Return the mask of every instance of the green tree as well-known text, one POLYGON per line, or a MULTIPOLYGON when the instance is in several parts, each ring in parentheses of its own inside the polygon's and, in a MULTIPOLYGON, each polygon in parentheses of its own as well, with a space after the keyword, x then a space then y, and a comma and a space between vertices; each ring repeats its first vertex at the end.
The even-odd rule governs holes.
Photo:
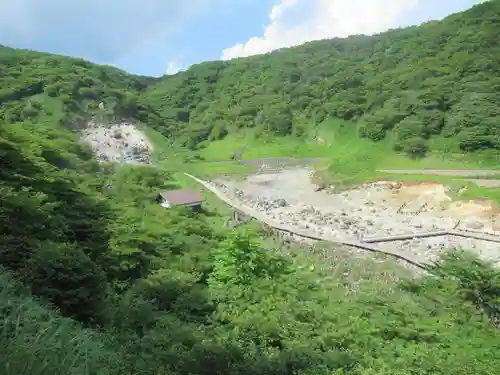
POLYGON ((215 287, 224 287, 224 285, 247 285, 256 279, 263 279, 272 278, 278 275, 286 269, 286 263, 282 258, 274 257, 271 254, 260 248, 258 244, 248 236, 237 234, 226 239, 214 253, 214 267, 210 279, 210 283, 215 287))
POLYGON ((428 150, 428 147, 425 141, 425 139, 417 137, 413 137, 404 139, 395 145, 395 149, 398 151, 402 151, 406 153, 409 157, 414 158, 420 158, 425 156, 428 150))
POLYGON ((87 323, 101 323, 103 318, 103 307, 106 291, 106 281, 103 271, 80 250, 74 247, 59 245, 52 243, 45 243, 41 249, 30 259, 22 272, 26 281, 30 284, 33 293, 46 298, 60 309, 63 316, 72 317, 87 323))

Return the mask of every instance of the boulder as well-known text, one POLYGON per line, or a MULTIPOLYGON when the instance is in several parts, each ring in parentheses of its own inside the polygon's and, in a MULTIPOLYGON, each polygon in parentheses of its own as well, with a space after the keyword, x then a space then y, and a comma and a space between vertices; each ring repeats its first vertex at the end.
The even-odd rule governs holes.
POLYGON ((276 201, 277 206, 280 207, 285 207, 289 206, 288 202, 285 199, 281 198, 276 201))
POLYGON ((313 192, 318 192, 323 190, 326 189, 326 184, 315 184, 313 190, 315 191, 313 192))
POLYGON ((466 227, 466 228, 476 230, 482 229, 484 227, 484 223, 481 222, 475 219, 469 219, 464 223, 466 227))

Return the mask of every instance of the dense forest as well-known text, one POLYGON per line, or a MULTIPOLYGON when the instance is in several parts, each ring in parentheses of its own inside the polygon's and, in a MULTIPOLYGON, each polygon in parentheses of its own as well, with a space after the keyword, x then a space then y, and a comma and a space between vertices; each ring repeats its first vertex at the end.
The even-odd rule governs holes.
POLYGON ((81 118, 96 111, 101 101, 105 103, 107 112, 137 119, 165 135, 192 149, 203 146, 206 142, 224 137, 229 133, 249 131, 258 136, 281 136, 314 137, 316 127, 324 121, 333 118, 351 121, 360 136, 375 141, 389 137, 396 151, 428 147, 429 140, 440 136, 451 149, 469 152, 484 149, 498 149, 500 145, 498 124, 500 80, 500 0, 484 3, 440 21, 433 21, 422 25, 389 31, 375 36, 357 36, 313 42, 263 55, 229 61, 206 62, 191 67, 188 71, 158 79, 134 76, 110 67, 94 65, 82 60, 0 47, 2 86, 0 90, 3 121, 13 122, 34 116, 40 108, 40 96, 57 97, 62 103, 63 115, 60 121, 74 125, 81 118))
POLYGON ((203 63, 175 76, 156 79, 131 75, 117 69, 67 57, 0 47, 0 371, 6 375, 70 374, 121 375, 261 374, 444 375, 496 374, 500 365, 497 323, 500 318, 500 271, 463 253, 450 254, 433 268, 434 275, 414 280, 375 277, 368 271, 355 271, 360 259, 325 266, 324 259, 299 249, 270 250, 254 227, 231 230, 213 226, 210 218, 218 212, 194 212, 182 209, 161 209, 153 199, 158 191, 179 185, 172 170, 146 166, 120 166, 97 163, 88 147, 78 142, 80 126, 92 116, 133 118, 194 149, 203 142, 245 128, 256 128, 263 134, 304 136, 312 126, 330 116, 353 120, 361 135, 376 140, 392 130, 399 142, 440 135, 452 137, 464 150, 498 146, 494 117, 498 107, 498 36, 500 1, 494 1, 437 23, 365 37, 317 42, 267 55, 229 62, 203 63))
POLYGON ((423 25, 390 31, 374 36, 357 36, 313 42, 294 48, 280 50, 269 54, 236 60, 204 63, 192 67, 187 71, 161 80, 143 95, 143 102, 152 105, 165 121, 160 130, 167 134, 177 134, 189 147, 195 147, 198 143, 223 137, 228 133, 250 128, 258 134, 277 135, 314 135, 314 126, 331 117, 352 121, 361 136, 378 142, 390 134, 396 151, 427 145, 429 137, 448 137, 450 147, 467 151, 489 148, 497 150, 500 146, 499 130, 500 52, 500 1, 492 1, 477 6, 465 12, 453 15, 442 21, 429 22, 423 25))

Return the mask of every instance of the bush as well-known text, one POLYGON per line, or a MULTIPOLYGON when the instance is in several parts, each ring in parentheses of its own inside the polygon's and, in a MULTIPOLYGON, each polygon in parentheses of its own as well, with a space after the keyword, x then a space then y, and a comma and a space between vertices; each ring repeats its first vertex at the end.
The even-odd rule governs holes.
POLYGON ((32 292, 36 295, 41 296, 53 303, 60 309, 63 316, 76 318, 80 321, 88 323, 102 323, 103 304, 106 291, 106 281, 102 270, 79 249, 68 245, 59 245, 47 243, 42 249, 31 258, 23 272, 24 278, 31 287, 32 292))
POLYGON ((397 151, 402 151, 406 153, 409 157, 414 158, 421 158, 425 156, 428 150, 428 146, 425 142, 425 139, 418 137, 414 137, 402 140, 394 145, 394 149, 397 151))
POLYGON ((383 125, 378 123, 374 124, 368 123, 362 123, 358 129, 358 133, 361 138, 365 138, 374 141, 380 141, 384 139, 387 131, 383 125))

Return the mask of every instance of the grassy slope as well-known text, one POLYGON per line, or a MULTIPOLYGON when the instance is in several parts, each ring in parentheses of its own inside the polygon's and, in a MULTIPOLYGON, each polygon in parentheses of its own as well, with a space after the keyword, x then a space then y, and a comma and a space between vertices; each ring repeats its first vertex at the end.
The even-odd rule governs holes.
POLYGON ((440 182, 451 186, 454 191, 467 184, 468 188, 459 198, 466 199, 481 197, 492 199, 500 203, 500 195, 495 188, 480 187, 473 183, 464 181, 463 178, 451 176, 393 174, 380 173, 376 170, 399 169, 464 169, 477 170, 498 168, 496 158, 489 159, 480 154, 444 153, 435 152, 423 158, 412 159, 404 154, 397 154, 392 150, 390 138, 380 142, 374 142, 359 138, 352 123, 332 120, 324 123, 318 129, 317 136, 323 140, 319 145, 317 140, 292 137, 273 138, 268 140, 254 137, 253 134, 234 136, 230 136, 223 140, 212 142, 198 152, 203 160, 194 171, 207 176, 235 172, 240 168, 244 173, 244 166, 239 167, 233 163, 221 164, 216 163, 222 160, 227 161, 235 150, 243 150, 242 158, 249 159, 272 157, 293 157, 297 158, 316 157, 325 157, 325 162, 316 165, 316 178, 320 181, 339 186, 349 186, 371 180, 381 179, 390 180, 417 181, 422 180, 440 182))

